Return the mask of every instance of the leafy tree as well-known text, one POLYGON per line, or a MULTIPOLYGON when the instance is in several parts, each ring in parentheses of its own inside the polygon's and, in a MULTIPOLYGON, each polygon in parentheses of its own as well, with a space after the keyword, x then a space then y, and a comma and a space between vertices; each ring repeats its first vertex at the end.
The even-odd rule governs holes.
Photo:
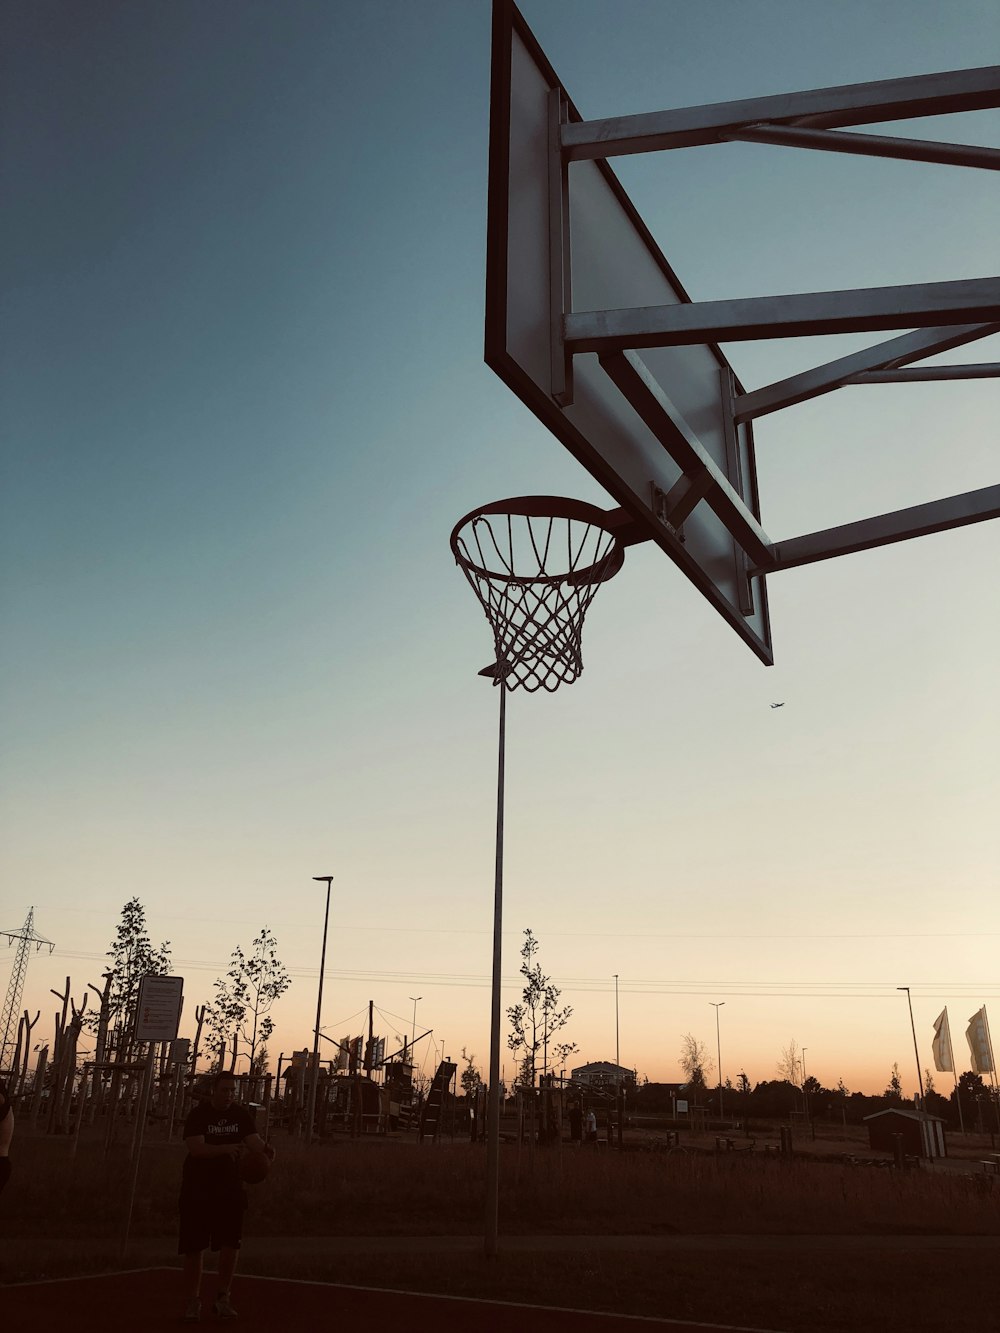
POLYGON ((885 1100, 890 1103, 896 1105, 902 1104, 903 1099, 900 1073, 898 1063, 894 1063, 892 1067, 890 1079, 883 1095, 885 1100))
POLYGON ((232 1042, 231 1069, 235 1067, 240 1039, 248 1049, 252 1071, 257 1060, 260 1047, 265 1045, 273 1031, 273 1021, 269 1012, 273 1005, 291 985, 291 979, 276 953, 276 940, 265 926, 252 942, 249 956, 238 945, 233 951, 229 968, 225 976, 216 980, 216 999, 209 1008, 208 1021, 210 1032, 220 1045, 223 1040, 232 1042))
MULTIPOLYGON (((971 1128, 971 1111, 975 1113, 977 1127, 979 1132, 984 1132, 987 1125, 987 1116, 992 1104, 993 1114, 988 1118, 991 1122, 995 1119, 997 1127, 1000 1128, 1000 1105, 994 1101, 994 1095, 979 1073, 969 1070, 959 1076, 957 1091, 965 1112, 967 1128, 971 1128)), ((953 1091, 952 1101, 957 1095, 953 1091)))
POLYGON ((483 1079, 481 1073, 475 1064, 475 1055, 468 1055, 464 1046, 461 1053, 466 1065, 460 1076, 460 1085, 465 1095, 470 1098, 474 1097, 479 1088, 483 1085, 483 1079))
POLYGON ((540 964, 534 960, 539 944, 528 927, 521 950, 522 963, 519 970, 524 980, 521 1002, 506 1011, 512 1029, 508 1036, 508 1048, 520 1057, 520 1080, 524 1086, 534 1087, 539 1053, 543 1056, 543 1072, 547 1071, 550 1059, 557 1068, 569 1054, 577 1050, 576 1043, 563 1042, 552 1044, 551 1039, 566 1026, 573 1013, 572 1006, 557 1007, 561 989, 553 985, 550 978, 542 972, 540 964))
POLYGON ((165 941, 157 948, 153 947, 148 932, 145 909, 137 897, 133 897, 123 906, 115 937, 107 953, 110 964, 105 976, 108 982, 100 1013, 96 1013, 86 1022, 95 1027, 101 1022, 106 1030, 117 1029, 119 1046, 128 1040, 135 1013, 141 979, 146 975, 167 975, 171 970, 169 941, 165 941))

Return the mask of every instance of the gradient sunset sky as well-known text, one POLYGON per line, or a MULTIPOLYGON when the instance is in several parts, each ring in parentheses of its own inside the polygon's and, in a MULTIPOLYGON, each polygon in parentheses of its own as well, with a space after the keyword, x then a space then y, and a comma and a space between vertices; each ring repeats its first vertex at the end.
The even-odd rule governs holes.
MULTIPOLYGON (((335 875, 323 1018, 329 1036, 359 1032, 371 998, 387 1038, 432 1026, 428 1052, 488 1056, 497 695, 475 672, 492 658, 489 630, 447 547, 453 522, 482 502, 537 491, 613 503, 482 363, 490 34, 488 0, 11 2, 0 60, 3 139, 0 555, 1 927, 18 927, 31 904, 56 953, 32 956, 24 1000, 46 1035, 67 973, 77 1001, 99 976, 123 903, 139 896, 154 940, 170 939, 190 1018, 237 946, 269 925, 295 982, 277 1008, 272 1057, 312 1043, 325 874, 335 875)), ((529 925, 541 942, 540 960, 574 1008, 575 1063, 615 1057, 615 973, 619 974, 621 1061, 654 1080, 676 1080, 682 1033, 716 1047, 714 1000, 721 1009, 723 1075, 768 1079, 792 1037, 823 1084, 880 1091, 897 1061, 909 1096, 917 1079, 903 985, 911 986, 922 1064, 930 1065, 931 1022, 947 1003, 961 1069, 967 1016, 998 1001, 1000 524, 993 522, 771 576, 769 588, 776 666, 765 669, 659 551, 636 547, 588 614, 582 680, 552 696, 511 696, 508 719, 504 1004, 516 1002, 519 940, 529 925)), ((694 300, 980 277, 996 271, 1000 220, 994 173, 737 144, 618 160, 614 168, 694 300)), ((593 118, 993 63, 1000 47, 1000 12, 991 0, 757 0, 523 0, 522 12, 584 116, 593 118)), ((755 429, 764 527, 776 540, 997 482, 997 380, 845 389, 761 420, 755 429)), ((865 336, 728 345, 726 353, 748 390, 881 338, 865 336)), ((881 132, 997 146, 1000 112, 982 112, 879 128, 881 132)), ((1000 360, 996 336, 938 358, 947 362, 1000 360)), ((7 987, 14 950, 0 945, 0 987, 7 987)))

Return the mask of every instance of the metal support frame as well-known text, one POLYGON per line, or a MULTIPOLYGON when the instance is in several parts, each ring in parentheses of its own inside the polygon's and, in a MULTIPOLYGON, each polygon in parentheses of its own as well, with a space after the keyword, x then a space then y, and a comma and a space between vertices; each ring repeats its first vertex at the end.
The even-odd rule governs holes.
POLYGON ((549 93, 549 257, 551 392, 554 402, 563 407, 573 402, 572 355, 565 343, 562 330, 562 315, 571 306, 571 265, 568 163, 562 159, 559 146, 560 130, 568 115, 568 103, 563 89, 556 87, 549 93))
POLYGON ((1000 517, 1000 484, 774 543, 770 559, 751 572, 759 574, 777 571, 1000 517))
POLYGON ((566 124, 561 133, 562 150, 569 162, 718 143, 737 136, 742 129, 762 130, 787 125, 815 130, 867 124, 996 107, 1000 104, 1000 65, 903 78, 837 86, 693 107, 566 124))
MULTIPOLYGON (((833 132, 840 128, 1000 106, 1000 65, 590 121, 573 121, 561 87, 550 96, 549 230, 552 397, 561 407, 572 403, 574 354, 596 351, 604 371, 681 469, 681 478, 666 493, 652 482, 652 511, 683 542, 682 523, 703 499, 733 535, 742 613, 752 614, 755 576, 1000 516, 1000 486, 993 486, 773 544, 742 494, 736 431, 756 418, 845 386, 998 377, 1000 363, 912 368, 911 363, 1000 332, 1000 277, 991 277, 854 290, 805 293, 622 309, 573 311, 569 211, 569 163, 715 143, 741 141, 995 170, 1000 169, 1000 149, 868 134, 833 132), (714 463, 636 352, 645 348, 896 329, 912 331, 747 393, 738 393, 731 376, 723 381, 728 476, 714 463)), ((644 539, 645 533, 624 511, 610 511, 626 544, 644 539)))
MULTIPOLYGON (((976 324, 951 328, 935 327, 897 337, 737 397, 733 403, 736 422, 744 422, 801 402, 848 384, 877 382, 871 373, 893 368, 889 373, 893 379, 899 378, 896 368, 931 355, 952 349, 1000 331, 1000 324, 976 324)), ((916 374, 929 378, 928 369, 916 374)))
POLYGON ((763 124, 745 127, 723 134, 723 141, 747 142, 833 152, 844 154, 915 161, 1000 171, 1000 150, 974 145, 966 145, 828 130, 809 129, 799 126, 784 126, 763 124))
MULTIPOLYGON (((633 351, 620 351, 600 356, 600 363, 605 372, 689 479, 688 485, 703 488, 704 498, 756 565, 767 564, 771 558, 773 546, 752 512, 700 443, 683 417, 677 412, 643 362, 633 351)), ((676 485, 666 499, 666 505, 683 506, 688 490, 675 497, 676 485)))
POLYGON ((568 313, 563 318, 565 340, 572 352, 602 352, 703 343, 741 341, 942 325, 963 325, 973 321, 1000 322, 1000 276, 975 279, 837 291, 818 292, 632 308, 568 313))
POLYGON ((1000 377, 1000 362, 942 365, 873 371, 858 374, 845 381, 845 385, 943 381, 957 381, 1000 377))

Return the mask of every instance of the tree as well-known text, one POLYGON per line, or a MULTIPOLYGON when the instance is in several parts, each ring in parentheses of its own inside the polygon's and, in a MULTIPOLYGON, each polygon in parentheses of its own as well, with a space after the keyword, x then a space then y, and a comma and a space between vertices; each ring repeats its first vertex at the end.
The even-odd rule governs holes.
POLYGON ((977 1072, 969 1070, 964 1072, 959 1076, 957 1088, 952 1094, 952 1099, 957 1101, 960 1096, 962 1106, 975 1111, 978 1132, 984 1132, 986 1122, 985 1118, 987 1109, 993 1102, 998 1127, 1000 1127, 1000 1105, 994 1102, 992 1090, 987 1087, 981 1075, 977 1072))
POLYGON ((698 1095, 706 1089, 706 1072, 711 1072, 713 1065, 704 1042, 698 1041, 691 1033, 683 1034, 679 1060, 679 1064, 694 1095, 693 1100, 697 1101, 698 1095))
POLYGON ((797 1047, 795 1039, 791 1038, 787 1047, 782 1050, 781 1055, 776 1067, 779 1074, 796 1088, 800 1087, 800 1077, 801 1055, 797 1047))
POLYGON ((894 1105, 899 1105, 903 1102, 901 1079, 898 1063, 893 1063, 889 1082, 883 1095, 885 1100, 894 1105))
POLYGON ((483 1079, 481 1073, 475 1065, 475 1054, 468 1055, 464 1046, 461 1053, 466 1065, 460 1077, 460 1085, 466 1097, 473 1098, 483 1083, 483 1079))
POLYGON ((152 946, 147 927, 145 910, 138 897, 133 897, 123 906, 115 937, 106 955, 110 961, 109 971, 104 974, 107 982, 102 998, 101 1012, 87 1020, 92 1027, 102 1023, 106 1031, 117 1029, 117 1044, 120 1050, 129 1040, 142 977, 146 975, 167 975, 171 970, 169 941, 164 941, 157 949, 152 946))
POLYGON ((251 1071, 259 1059, 259 1049, 266 1044, 273 1031, 273 1021, 268 1012, 291 984, 291 979, 276 953, 276 940, 265 926, 253 941, 248 956, 238 945, 233 951, 226 977, 215 980, 216 998, 210 1007, 208 1017, 210 1031, 220 1046, 223 1041, 232 1041, 231 1069, 235 1068, 239 1043, 241 1039, 248 1049, 251 1071))
POLYGON ((542 1051, 543 1073, 547 1071, 550 1057, 557 1068, 566 1057, 577 1049, 576 1043, 562 1042, 550 1046, 552 1037, 566 1026, 573 1013, 572 1005, 557 1008, 561 992, 542 971, 540 964, 533 959, 540 945, 528 927, 521 950, 522 963, 519 970, 524 980, 521 1003, 506 1010, 512 1029, 508 1036, 508 1048, 520 1057, 521 1081, 527 1086, 535 1087, 538 1053, 542 1051))

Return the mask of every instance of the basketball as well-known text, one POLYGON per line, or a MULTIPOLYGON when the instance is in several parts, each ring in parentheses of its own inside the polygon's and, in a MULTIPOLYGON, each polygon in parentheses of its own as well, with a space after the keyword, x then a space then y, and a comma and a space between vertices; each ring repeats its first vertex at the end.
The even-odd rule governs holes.
POLYGON ((254 1184, 262 1182, 269 1174, 271 1163, 270 1158, 263 1151, 251 1151, 242 1155, 240 1161, 240 1172, 242 1180, 248 1184, 254 1184))

